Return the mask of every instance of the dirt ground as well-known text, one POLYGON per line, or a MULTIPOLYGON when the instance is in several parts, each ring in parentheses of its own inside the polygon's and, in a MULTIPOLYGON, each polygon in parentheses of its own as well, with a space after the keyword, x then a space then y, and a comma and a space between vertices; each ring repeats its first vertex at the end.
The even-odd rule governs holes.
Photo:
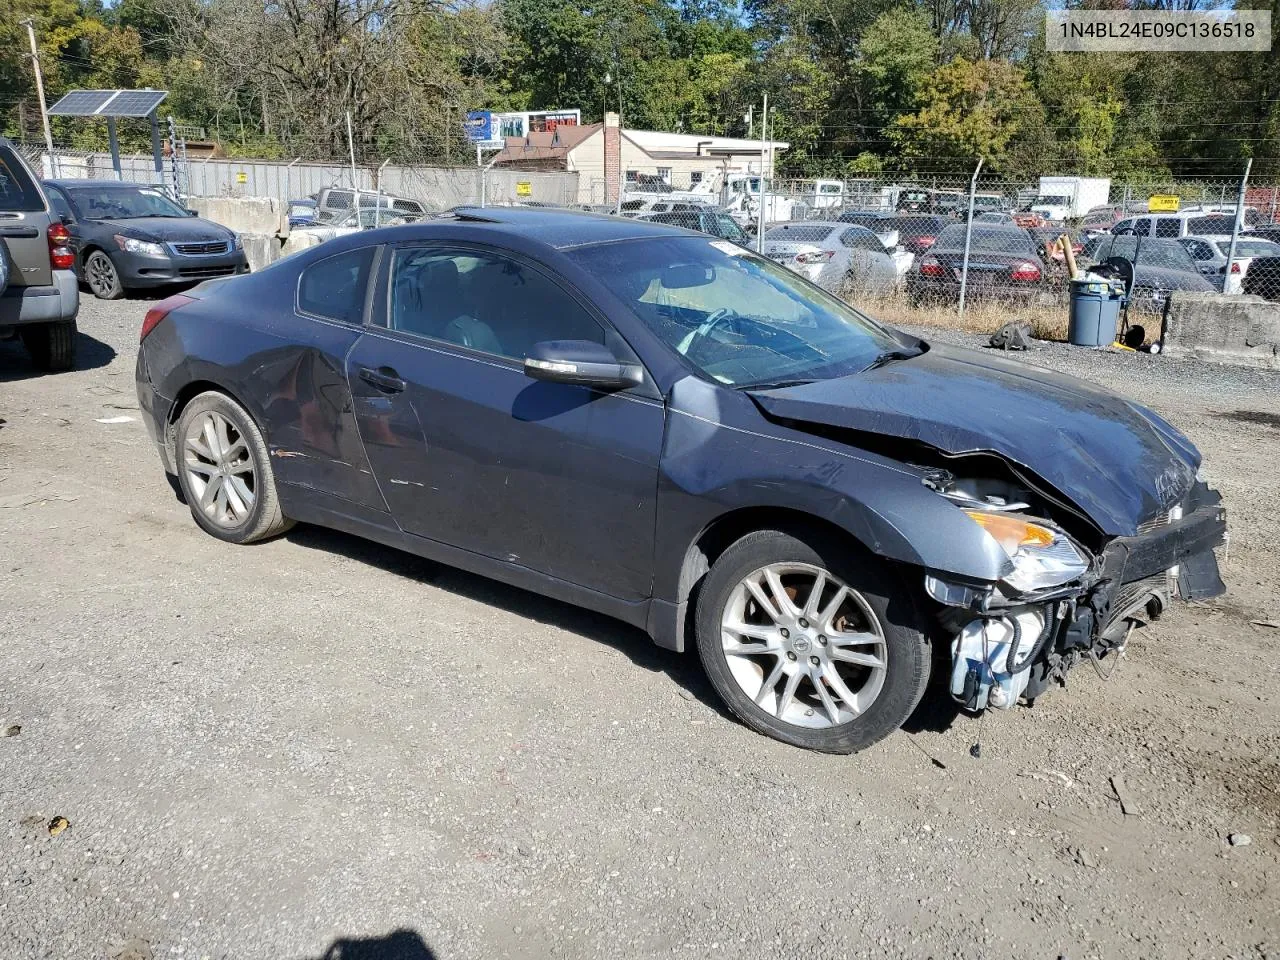
POLYGON ((0 957, 251 960, 410 960, 518 957, 1280 958, 1280 375, 1038 344, 1025 360, 1083 375, 1157 408, 1201 445, 1209 477, 1226 495, 1232 534, 1222 568, 1230 593, 1208 605, 1180 606, 1136 638, 1109 683, 1086 669, 1032 707, 969 720, 937 700, 879 748, 849 759, 804 753, 752 734, 720 712, 694 660, 655 649, 641 633, 599 616, 337 534, 303 527, 274 542, 238 549, 201 534, 167 483, 135 409, 133 366, 144 301, 84 304, 79 371, 35 377, 16 343, 0 344, 0 734, 0 810, 0 957))

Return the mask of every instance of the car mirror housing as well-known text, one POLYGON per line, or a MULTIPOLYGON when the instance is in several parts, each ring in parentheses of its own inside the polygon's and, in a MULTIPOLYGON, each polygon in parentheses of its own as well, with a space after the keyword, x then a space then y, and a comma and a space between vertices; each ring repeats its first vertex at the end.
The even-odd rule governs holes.
POLYGON ((185 212, 188 217, 199 217, 198 211, 186 207, 185 212))
POLYGON ((639 364, 621 361, 604 345, 589 341, 567 340, 539 342, 531 348, 524 362, 524 373, 531 378, 545 381, 591 387, 602 390, 622 390, 639 385, 643 380, 643 372, 639 364))

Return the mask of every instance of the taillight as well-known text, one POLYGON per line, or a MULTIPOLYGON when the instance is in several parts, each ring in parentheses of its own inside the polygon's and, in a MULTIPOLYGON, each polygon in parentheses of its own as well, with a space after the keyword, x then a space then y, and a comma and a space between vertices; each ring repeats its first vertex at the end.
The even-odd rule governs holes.
POLYGON ((175 294, 157 303, 146 312, 140 332, 140 342, 146 338, 169 313, 189 303, 194 302, 196 298, 191 297, 180 294, 175 294))
POLYGON ((74 265, 75 256, 69 245, 71 238, 70 234, 65 225, 59 221, 48 226, 47 234, 51 265, 53 269, 71 269, 74 265))
POLYGON ((1036 264, 1025 261, 1015 265, 1011 272, 1011 279, 1015 281, 1037 281, 1041 279, 1041 270, 1036 264))
POLYGON ((1236 261, 1232 261, 1230 273, 1235 274, 1239 274, 1242 272, 1240 263, 1236 261))
POLYGON ((834 251, 825 251, 819 251, 803 252, 796 255, 795 259, 797 263, 804 264, 808 264, 823 263, 831 260, 834 255, 834 251))
POLYGON ((915 237, 911 242, 918 248, 922 250, 926 249, 934 244, 936 237, 931 235, 915 237))
POLYGON ((935 257, 929 256, 923 258, 920 262, 920 266, 919 271, 922 276, 937 277, 941 277, 945 276, 945 270, 935 257))

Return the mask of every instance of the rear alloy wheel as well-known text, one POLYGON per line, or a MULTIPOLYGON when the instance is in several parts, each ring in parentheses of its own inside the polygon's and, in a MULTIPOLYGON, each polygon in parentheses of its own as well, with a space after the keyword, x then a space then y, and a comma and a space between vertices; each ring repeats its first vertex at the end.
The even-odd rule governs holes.
POLYGON ((928 647, 912 597, 877 560, 844 543, 818 536, 808 543, 780 531, 759 531, 741 539, 717 560, 700 591, 697 614, 698 649, 709 677, 731 711, 753 729, 790 744, 833 753, 850 753, 878 742, 904 722, 922 697, 929 673, 928 647))
POLYGON ((84 266, 85 279, 94 295, 100 299, 115 300, 123 296, 124 290, 115 267, 107 254, 101 251, 94 251, 86 260, 84 266))
POLYGON ((226 395, 210 391, 195 397, 183 411, 176 429, 176 459, 182 491, 197 524, 214 536, 232 543, 248 543, 279 534, 293 524, 281 514, 266 443, 251 416, 226 395))

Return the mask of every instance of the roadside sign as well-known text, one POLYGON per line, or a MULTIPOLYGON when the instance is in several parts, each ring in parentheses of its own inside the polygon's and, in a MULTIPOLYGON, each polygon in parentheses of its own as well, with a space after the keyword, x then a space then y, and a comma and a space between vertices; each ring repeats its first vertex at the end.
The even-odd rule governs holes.
POLYGON ((1176 195, 1169 195, 1159 194, 1150 196, 1148 203, 1148 212, 1155 213, 1175 213, 1179 211, 1180 203, 1180 197, 1176 195))
POLYGON ((516 186, 516 195, 519 197, 528 197, 532 196, 531 181, 517 181, 516 186))
POLYGON ((242 184, 247 183, 247 174, 244 172, 237 172, 236 177, 237 183, 242 184))

